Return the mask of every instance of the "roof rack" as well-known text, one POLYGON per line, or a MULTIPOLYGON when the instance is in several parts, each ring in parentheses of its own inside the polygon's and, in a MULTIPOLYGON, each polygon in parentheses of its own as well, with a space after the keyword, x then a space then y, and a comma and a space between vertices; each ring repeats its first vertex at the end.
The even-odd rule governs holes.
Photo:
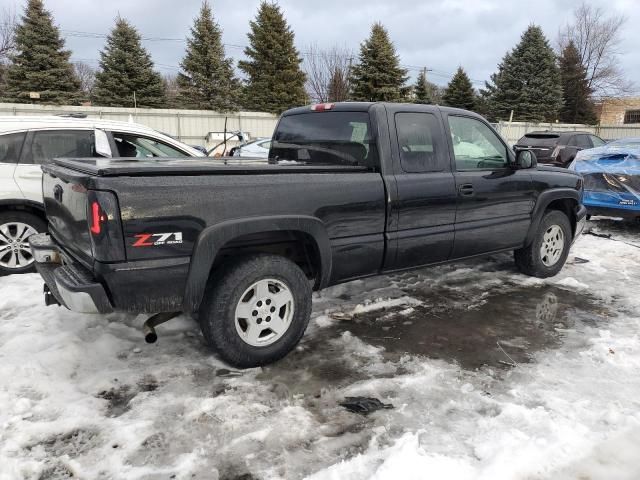
POLYGON ((72 118, 83 119, 87 118, 87 114, 77 112, 79 113, 70 113, 56 114, 55 116, 67 118, 72 118))

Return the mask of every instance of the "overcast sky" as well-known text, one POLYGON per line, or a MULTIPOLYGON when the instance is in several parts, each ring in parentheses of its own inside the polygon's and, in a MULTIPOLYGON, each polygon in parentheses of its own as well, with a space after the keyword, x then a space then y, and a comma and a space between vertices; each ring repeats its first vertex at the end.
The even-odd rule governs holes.
MULTIPOLYGON (((413 78, 421 66, 431 68, 430 80, 445 85, 457 67, 464 66, 476 87, 481 87, 506 52, 517 43, 521 34, 531 22, 540 25, 555 47, 559 27, 571 19, 573 9, 581 2, 576 0, 368 0, 355 2, 346 0, 279 0, 280 4, 296 35, 296 45, 302 51, 307 50, 309 44, 316 43, 321 47, 335 44, 347 47, 357 53, 360 42, 366 37, 373 22, 380 21, 387 27, 402 61, 413 78)), ((87 61, 97 67, 98 52, 104 46, 104 38, 84 34, 106 34, 118 13, 133 23, 144 37, 157 38, 143 42, 156 63, 156 68, 163 73, 176 73, 184 51, 184 39, 199 9, 202 0, 45 0, 45 5, 53 14, 66 39, 67 47, 73 51, 73 59, 87 61)), ((211 0, 215 17, 223 29, 223 40, 227 47, 227 55, 237 59, 242 58, 242 46, 246 44, 249 20, 255 17, 260 0, 211 0)), ((640 79, 640 0, 591 0, 591 5, 603 7, 607 12, 625 14, 628 18, 622 36, 620 64, 630 79, 640 79)), ((18 12, 22 10, 23 1, 3 0, 4 5, 13 3, 18 12)))

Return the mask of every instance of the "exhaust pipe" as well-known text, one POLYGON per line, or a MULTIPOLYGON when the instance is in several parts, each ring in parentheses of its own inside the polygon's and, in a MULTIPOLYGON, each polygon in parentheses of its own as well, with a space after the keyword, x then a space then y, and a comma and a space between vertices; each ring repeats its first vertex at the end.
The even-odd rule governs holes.
POLYGON ((50 289, 46 283, 45 283, 43 288, 44 298, 45 305, 48 306, 54 305, 61 306, 61 304, 50 289))
POLYGON ((180 314, 180 312, 162 312, 154 315, 144 322, 143 327, 143 333, 145 338, 145 342, 151 344, 156 342, 158 337, 156 332, 155 327, 170 320, 174 318, 180 314))

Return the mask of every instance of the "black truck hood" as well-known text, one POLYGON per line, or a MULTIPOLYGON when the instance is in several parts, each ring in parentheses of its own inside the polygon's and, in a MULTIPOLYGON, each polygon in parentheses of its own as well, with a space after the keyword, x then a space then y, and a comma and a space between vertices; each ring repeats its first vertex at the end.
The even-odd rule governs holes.
POLYGON ((297 162, 271 162, 266 159, 250 158, 224 157, 222 158, 181 158, 177 159, 167 158, 121 159, 94 158, 72 159, 58 158, 53 160, 54 164, 93 176, 107 177, 114 176, 164 176, 232 174, 268 174, 305 172, 303 173, 356 172, 368 171, 366 167, 342 165, 310 165, 297 162))

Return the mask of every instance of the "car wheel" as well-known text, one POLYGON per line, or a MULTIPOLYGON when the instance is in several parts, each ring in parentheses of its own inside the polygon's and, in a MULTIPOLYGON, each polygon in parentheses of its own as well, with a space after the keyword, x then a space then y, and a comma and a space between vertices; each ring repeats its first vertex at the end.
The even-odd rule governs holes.
POLYGON ((246 368, 268 364, 281 359, 298 344, 308 324, 311 312, 311 285, 305 274, 295 263, 281 256, 261 254, 241 258, 216 273, 208 285, 203 303, 199 310, 199 320, 204 337, 210 346, 227 362, 235 367, 246 368))
POLYGON ((515 264, 521 272, 527 275, 542 278, 554 276, 561 270, 565 263, 568 255, 572 236, 572 229, 568 218, 563 212, 552 210, 545 213, 532 243, 528 246, 514 251, 515 264))
POLYGON ((33 234, 46 231, 46 225, 44 221, 37 216, 27 212, 17 211, 8 211, 0 213, 0 274, 12 274, 29 272, 34 270, 34 259, 27 239, 33 234))

